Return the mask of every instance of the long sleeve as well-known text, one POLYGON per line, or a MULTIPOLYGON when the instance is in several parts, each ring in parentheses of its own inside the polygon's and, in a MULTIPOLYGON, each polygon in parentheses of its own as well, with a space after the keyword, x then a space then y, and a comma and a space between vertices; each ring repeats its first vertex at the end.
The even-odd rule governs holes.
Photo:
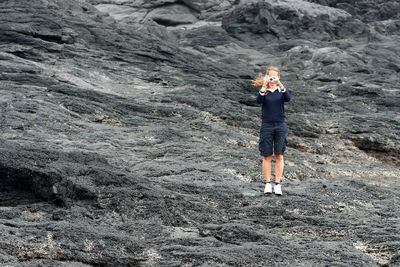
POLYGON ((264 100, 265 96, 264 93, 261 92, 261 89, 257 95, 256 101, 258 104, 262 104, 264 100))
POLYGON ((285 88, 284 87, 282 91, 281 91, 283 95, 283 101, 285 102, 289 102, 291 98, 291 94, 290 91, 285 88))
POLYGON ((262 104, 262 109, 261 116, 262 122, 281 122, 285 121, 285 117, 284 102, 290 101, 291 95, 290 91, 284 88, 278 88, 274 90, 268 89, 265 94, 259 92, 257 98, 257 102, 262 104))

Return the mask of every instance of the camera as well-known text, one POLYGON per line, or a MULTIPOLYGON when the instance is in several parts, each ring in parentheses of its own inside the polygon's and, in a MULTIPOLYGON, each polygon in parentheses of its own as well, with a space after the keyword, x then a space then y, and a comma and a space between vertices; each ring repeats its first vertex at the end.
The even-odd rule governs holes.
POLYGON ((266 79, 266 81, 271 82, 273 82, 277 80, 277 77, 273 76, 267 76, 266 79))
POLYGON ((265 76, 264 78, 264 82, 276 82, 278 80, 276 76, 265 76))

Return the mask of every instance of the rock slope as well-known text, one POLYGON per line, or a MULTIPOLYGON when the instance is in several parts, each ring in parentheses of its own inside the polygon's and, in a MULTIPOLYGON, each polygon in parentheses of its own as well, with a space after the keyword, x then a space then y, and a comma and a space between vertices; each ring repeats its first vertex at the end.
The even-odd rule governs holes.
POLYGON ((356 3, 333 0, 295 1, 182 0, 132 1, 102 0, 5 0, 0 3, 0 188, 1 266, 400 266, 400 168, 400 47, 400 7, 397 1, 377 1, 361 0, 356 3), (282 82, 292 91, 293 98, 286 106, 289 137, 286 155, 282 197, 264 196, 258 142, 261 109, 255 100, 258 91, 250 85, 250 79, 263 72, 270 63, 282 67, 282 82))

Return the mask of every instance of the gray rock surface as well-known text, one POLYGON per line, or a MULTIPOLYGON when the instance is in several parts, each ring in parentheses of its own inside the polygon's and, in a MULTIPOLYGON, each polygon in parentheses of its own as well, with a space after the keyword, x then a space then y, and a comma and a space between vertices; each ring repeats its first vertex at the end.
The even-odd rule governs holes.
POLYGON ((400 266, 400 89, 399 6, 397 1, 376 1, 360 0, 355 3, 335 0, 295 1, 289 0, 269 1, 211 1, 32 0, 0 1, 0 229, 0 266, 400 266), (261 110, 256 101, 257 90, 250 85, 250 80, 265 70, 270 63, 282 68, 282 80, 294 97, 285 107, 290 136, 286 153, 282 196, 264 196, 260 174, 262 161, 257 149, 261 110))

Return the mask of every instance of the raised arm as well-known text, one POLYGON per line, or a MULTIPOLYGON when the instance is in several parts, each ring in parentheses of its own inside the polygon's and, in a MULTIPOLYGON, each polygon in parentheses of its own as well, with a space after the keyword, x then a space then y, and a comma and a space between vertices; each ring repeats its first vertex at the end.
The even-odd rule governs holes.
POLYGON ((262 89, 258 92, 256 100, 258 104, 262 104, 265 98, 265 93, 262 89))
POLYGON ((285 102, 289 102, 291 98, 291 94, 289 90, 285 88, 284 87, 281 91, 283 95, 283 101, 285 102))
POLYGON ((257 103, 262 104, 265 98, 266 90, 267 86, 267 82, 264 76, 264 82, 262 86, 257 95, 257 100, 256 98, 257 103))
POLYGON ((279 85, 281 89, 280 90, 281 93, 283 93, 283 101, 285 102, 289 102, 291 98, 291 94, 289 90, 287 90, 283 84, 282 84, 280 80, 278 80, 279 85))

